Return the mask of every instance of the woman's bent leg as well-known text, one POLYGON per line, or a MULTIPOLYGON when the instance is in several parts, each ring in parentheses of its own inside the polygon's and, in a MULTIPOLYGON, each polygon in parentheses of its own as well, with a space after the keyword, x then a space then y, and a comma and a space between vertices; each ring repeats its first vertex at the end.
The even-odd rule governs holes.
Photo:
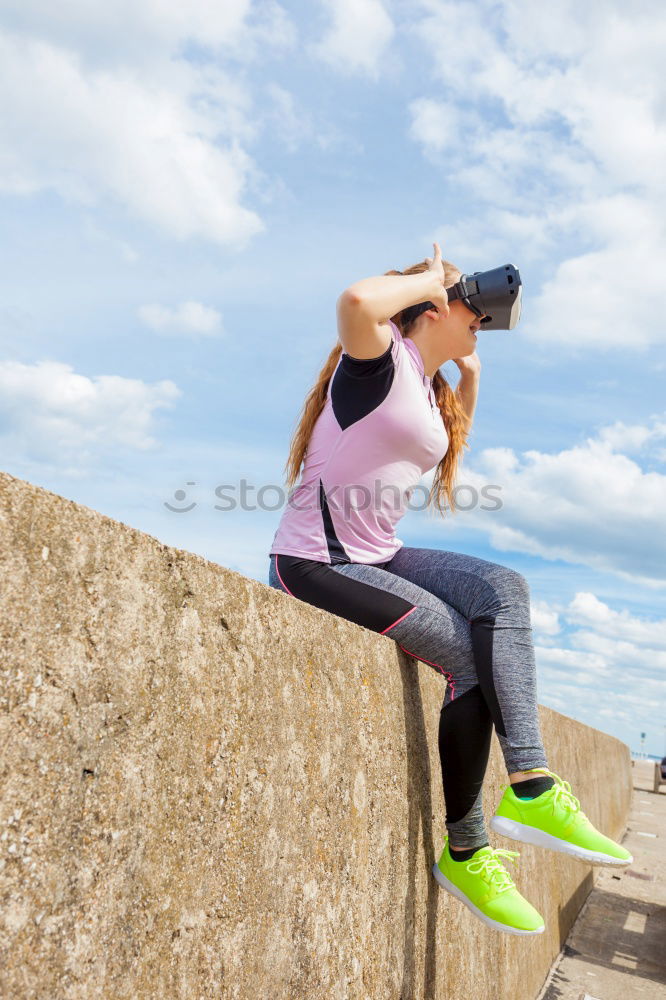
POLYGON ((439 743, 446 810, 446 824, 453 846, 468 848, 488 843, 482 808, 482 786, 488 760, 492 730, 492 719, 479 686, 469 625, 464 616, 428 591, 377 566, 349 563, 331 565, 279 555, 271 560, 270 583, 287 593, 393 638, 404 651, 432 667, 449 681, 440 718, 439 743))
POLYGON ((457 610, 469 623, 477 673, 484 697, 493 719, 508 773, 548 766, 540 730, 537 703, 536 667, 531 627, 528 584, 524 576, 508 567, 465 554, 434 549, 403 546, 385 566, 387 571, 426 589, 457 610))

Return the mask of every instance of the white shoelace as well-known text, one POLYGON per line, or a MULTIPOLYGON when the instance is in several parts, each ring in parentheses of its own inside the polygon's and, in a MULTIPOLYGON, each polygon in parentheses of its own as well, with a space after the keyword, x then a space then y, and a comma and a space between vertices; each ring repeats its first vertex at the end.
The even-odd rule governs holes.
POLYGON ((514 889, 515 883, 500 860, 500 855, 514 864, 518 864, 514 859, 520 857, 520 851, 506 851, 499 847, 492 849, 492 854, 487 854, 480 858, 474 858, 466 864, 467 871, 475 875, 479 875, 485 871, 491 881, 497 888, 497 892, 502 892, 506 889, 514 889), (478 869, 472 866, 478 864, 478 869))
MULTIPOLYGON (((547 769, 535 769, 534 774, 543 774, 551 776, 555 782, 551 789, 547 790, 553 792, 551 800, 553 813, 558 802, 573 813, 580 813, 580 819, 587 820, 585 813, 581 811, 580 802, 573 793, 569 782, 564 780, 554 772, 547 769)), ((500 790, 505 790, 509 785, 503 785, 500 790)))

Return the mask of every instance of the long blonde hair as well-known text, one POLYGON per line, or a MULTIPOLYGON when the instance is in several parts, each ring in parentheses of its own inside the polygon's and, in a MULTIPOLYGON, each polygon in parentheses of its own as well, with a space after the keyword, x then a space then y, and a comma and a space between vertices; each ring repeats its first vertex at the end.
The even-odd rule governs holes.
MULTIPOLYGON (((449 437, 449 445, 445 455, 436 468, 426 506, 436 505, 440 513, 445 514, 447 499, 452 513, 456 512, 454 490, 458 465, 464 447, 468 448, 466 427, 467 418, 459 398, 438 369, 432 378, 432 389, 449 437)), ((285 468, 287 490, 291 489, 299 476, 313 428, 326 403, 329 383, 344 348, 339 339, 325 362, 314 385, 305 400, 298 425, 294 434, 285 468)), ((410 306, 391 318, 404 337, 408 335, 419 313, 414 314, 414 306, 410 306)), ((452 263, 442 260, 445 274, 444 287, 452 287, 462 274, 452 263)), ((429 268, 428 262, 424 260, 409 267, 402 272, 395 270, 384 272, 385 276, 394 275, 409 275, 419 273, 429 268)))

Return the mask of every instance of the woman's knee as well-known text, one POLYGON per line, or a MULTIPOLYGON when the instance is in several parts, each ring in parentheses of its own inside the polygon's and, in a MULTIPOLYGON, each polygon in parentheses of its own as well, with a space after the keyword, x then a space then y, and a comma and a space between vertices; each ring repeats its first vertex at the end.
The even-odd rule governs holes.
POLYGON ((530 598, 530 590, 527 578, 520 572, 508 567, 497 564, 497 568, 492 574, 489 581, 494 597, 497 611, 513 606, 529 606, 530 598))
POLYGON ((509 594, 513 597, 524 602, 529 602, 530 598, 530 590, 527 578, 521 573, 513 569, 505 568, 504 575, 504 585, 509 594))

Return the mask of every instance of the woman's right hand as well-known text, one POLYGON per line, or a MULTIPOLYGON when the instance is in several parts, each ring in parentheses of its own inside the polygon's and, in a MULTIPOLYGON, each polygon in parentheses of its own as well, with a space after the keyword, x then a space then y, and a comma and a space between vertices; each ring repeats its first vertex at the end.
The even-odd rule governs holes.
POLYGON ((445 273, 442 261, 440 248, 437 242, 433 243, 435 253, 434 258, 427 257, 425 258, 428 265, 428 270, 432 272, 435 279, 435 288, 433 293, 429 298, 441 313, 448 317, 450 309, 447 292, 444 287, 445 273))

